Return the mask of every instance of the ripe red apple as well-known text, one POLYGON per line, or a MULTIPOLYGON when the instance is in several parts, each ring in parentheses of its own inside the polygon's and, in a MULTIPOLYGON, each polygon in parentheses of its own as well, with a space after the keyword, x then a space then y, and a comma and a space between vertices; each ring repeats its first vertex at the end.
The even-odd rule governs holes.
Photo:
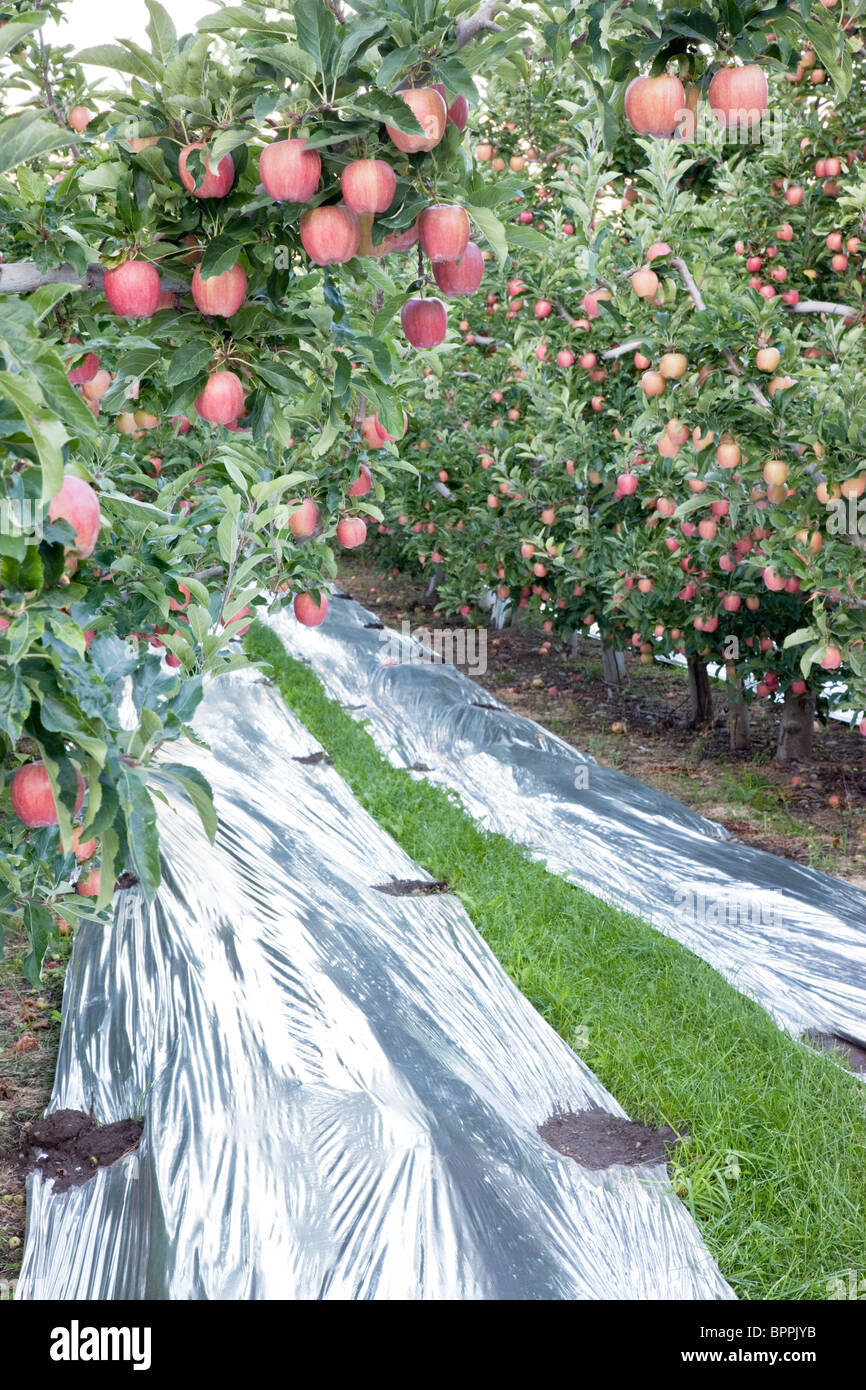
POLYGON ((92 352, 88 352, 78 367, 70 370, 67 374, 70 385, 74 386, 83 385, 91 381, 99 369, 99 358, 92 352))
POLYGON ((375 214, 385 212, 391 205, 395 196, 397 182, 396 175, 390 164, 380 159, 362 159, 351 162, 342 172, 341 185, 344 200, 348 207, 357 214, 375 214))
POLYGON ((729 130, 750 129, 759 123, 768 106, 768 88, 767 79, 763 69, 755 63, 742 66, 722 68, 717 71, 710 82, 708 93, 709 104, 717 121, 729 130))
POLYGON ((76 542, 71 548, 73 554, 80 558, 87 558, 95 548, 101 523, 99 501, 96 493, 86 481, 71 474, 67 474, 59 491, 49 503, 49 517, 51 521, 64 520, 72 526, 76 533, 76 542))
POLYGON ((339 205, 327 205, 308 210, 302 214, 299 223, 300 237, 304 248, 312 261, 319 265, 342 264, 357 256, 360 246, 360 226, 357 215, 349 208, 339 205))
POLYGON ((802 186, 798 185, 790 185, 785 191, 784 196, 789 205, 793 206, 797 206, 802 203, 804 195, 804 190, 802 186))
POLYGON ((653 299, 658 291, 659 282, 658 277, 649 267, 643 267, 631 276, 631 286, 636 296, 645 299, 653 299))
POLYGON ((666 387, 666 383, 665 379, 660 372, 650 370, 643 373, 641 379, 641 388, 645 395, 650 398, 658 396, 665 393, 666 387))
POLYGON ((630 496, 636 492, 638 485, 638 478, 636 474, 632 473, 623 473, 617 476, 617 488, 622 496, 630 496))
POLYGON ((76 826, 73 831, 72 842, 72 851, 75 857, 78 862, 84 862, 93 857, 98 848, 98 841, 95 837, 83 842, 81 840, 82 826, 76 826))
POLYGON ((229 193, 233 182, 235 170, 232 156, 228 153, 221 159, 215 172, 211 170, 209 154, 203 156, 206 171, 201 183, 196 187, 194 175, 187 169, 188 158, 193 151, 204 149, 204 142, 194 142, 185 146, 179 156, 179 173, 183 186, 197 198, 223 198, 229 193))
POLYGON ((328 609, 328 598, 322 594, 321 604, 317 605, 311 593, 302 593, 295 596, 292 604, 297 621, 306 626, 316 626, 321 624, 325 619, 328 609))
POLYGON ((548 317, 552 311, 553 307, 552 303, 546 299, 539 299, 534 306, 534 314, 536 318, 541 319, 548 317))
POLYGON ((418 218, 419 237, 422 250, 433 263, 458 261, 464 254, 468 246, 470 231, 469 219, 465 209, 458 205, 438 205, 425 208, 418 218))
MULTIPOLYGON (((348 489, 348 496, 354 497, 363 496, 369 493, 372 487, 372 475, 370 469, 361 463, 359 470, 359 475, 352 483, 348 489)), ((380 439, 379 448, 384 440, 380 439)), ((374 428, 375 426, 375 417, 373 417, 374 428)))
POLYGON ((147 261, 130 260, 104 273, 104 291, 112 312, 121 317, 149 317, 157 311, 159 305, 160 287, 160 278, 156 267, 147 261))
POLYGON ((83 105, 76 105, 68 112, 67 119, 67 123, 72 130, 78 133, 83 133, 94 116, 96 114, 83 105))
POLYGON ((210 375, 204 389, 195 402, 196 409, 201 418, 211 423, 227 426, 235 422, 244 409, 244 395, 242 383, 237 375, 231 371, 216 371, 210 375))
POLYGON ((793 241, 794 231, 790 223, 783 223, 777 228, 776 235, 778 239, 787 242, 793 241))
POLYGON ((199 264, 195 267, 192 279, 192 296, 197 307, 204 314, 215 316, 230 317, 238 312, 245 298, 247 287, 247 274, 238 262, 232 268, 203 280, 199 264))
POLYGON ((574 362, 574 354, 569 348, 563 348, 558 351, 556 356, 557 364, 562 368, 570 368, 574 362))
MULTIPOLYGON (((10 796, 13 811, 23 824, 31 828, 42 828, 56 824, 58 820, 58 813, 48 773, 41 761, 34 761, 17 768, 10 782, 10 796)), ((78 814, 83 803, 85 786, 81 773, 75 768, 78 785, 74 813, 78 814)))
POLYGON ((628 86, 625 96, 625 114, 634 131, 640 135, 649 135, 659 138, 672 137, 686 108, 686 97, 682 82, 678 78, 665 74, 655 77, 637 77, 628 86))
POLYGON ((98 897, 101 889, 101 870, 98 866, 81 875, 76 883, 75 890, 80 896, 98 897))
POLYGON ((438 298, 411 298, 404 304, 401 314, 401 324, 406 337, 413 348, 428 349, 436 346, 444 340, 447 330, 447 312, 444 303, 438 298))
POLYGON ((395 94, 407 104, 422 127, 423 134, 406 134, 386 123, 386 131, 393 144, 404 153, 414 153, 432 150, 443 138, 447 122, 448 111, 443 97, 432 87, 403 89, 395 94))
POLYGON ((318 521, 318 511, 315 501, 310 497, 305 497, 289 518, 289 526, 294 536, 298 539, 306 539, 314 534, 318 521))
POLYGON ((820 662, 821 667, 826 670, 836 670, 842 665, 842 653, 839 647, 833 644, 828 644, 824 650, 824 654, 820 662))
POLYGON ((484 274, 484 261, 482 253, 475 243, 469 241, 465 251, 459 259, 434 262, 433 273, 437 286, 446 297, 460 297, 475 293, 479 287, 484 274))
POLYGON ((321 173, 321 157, 317 150, 306 151, 306 139, 289 139, 271 143, 262 150, 259 162, 259 175, 267 193, 277 202, 304 203, 310 199, 317 189, 321 173))
POLYGON ((346 549, 353 549, 362 545, 366 538, 366 525, 361 517, 345 517, 337 525, 337 538, 341 546, 346 549))
POLYGON ((110 388, 113 379, 110 373, 104 369, 99 369, 89 381, 85 382, 82 388, 83 394, 88 401, 100 401, 110 388))

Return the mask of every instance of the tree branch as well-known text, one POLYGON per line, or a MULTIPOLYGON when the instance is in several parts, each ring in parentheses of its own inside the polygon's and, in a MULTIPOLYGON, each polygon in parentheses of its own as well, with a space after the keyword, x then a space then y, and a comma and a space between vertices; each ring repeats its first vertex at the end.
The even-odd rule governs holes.
MULTIPOLYGON (((44 285, 65 283, 76 285, 85 290, 103 290, 105 268, 98 265, 89 265, 83 277, 70 263, 51 270, 43 271, 33 262, 7 263, 0 264, 0 293, 27 294, 44 285)), ((163 276, 161 289, 177 293, 189 292, 189 283, 171 276, 163 276)))
POLYGON ((468 16, 458 18, 456 24, 457 51, 484 32, 498 32, 501 28, 495 21, 495 15, 506 6, 507 0, 487 0, 474 13, 468 16))
POLYGON ((822 313, 847 317, 848 316, 857 317, 859 312, 856 308, 839 303, 809 300, 802 300, 796 304, 788 307, 792 312, 801 314, 810 313, 822 313))
MULTIPOLYGON (((706 310, 706 303, 692 275, 683 259, 679 257, 673 257, 670 264, 678 273, 697 310, 702 311, 706 310)), ((772 409, 772 403, 755 383, 746 380, 745 385, 758 405, 767 410, 772 409)), ((744 372, 731 350, 725 347, 723 354, 730 371, 737 377, 744 377, 744 372)))
POLYGON ((643 346, 645 340, 641 338, 634 338, 603 352, 601 355, 602 360, 615 360, 643 346))

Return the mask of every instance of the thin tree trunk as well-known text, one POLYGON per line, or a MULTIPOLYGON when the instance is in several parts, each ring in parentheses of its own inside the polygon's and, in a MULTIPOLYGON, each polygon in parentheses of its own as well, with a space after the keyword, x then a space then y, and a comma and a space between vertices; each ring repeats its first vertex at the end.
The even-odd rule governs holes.
POLYGON ((748 705, 743 694, 741 678, 733 667, 729 666, 727 670, 728 698, 728 727, 730 751, 747 750, 750 745, 750 730, 748 705))
POLYGON ((695 727, 705 726, 713 722, 712 696, 706 664, 698 655, 689 655, 688 660, 689 689, 691 708, 691 725, 695 727))
POLYGON ((814 696, 811 692, 796 696, 789 690, 786 694, 780 722, 779 737, 775 761, 785 764, 794 761, 806 761, 811 758, 813 742, 814 696))
POLYGON ((428 600, 435 598, 441 581, 444 576, 444 567, 437 565, 433 569, 424 597, 428 600))
POLYGON ((603 645, 602 653, 603 665, 603 677, 607 690, 607 698, 612 699, 622 694, 628 686, 628 675, 623 651, 611 646, 603 645))

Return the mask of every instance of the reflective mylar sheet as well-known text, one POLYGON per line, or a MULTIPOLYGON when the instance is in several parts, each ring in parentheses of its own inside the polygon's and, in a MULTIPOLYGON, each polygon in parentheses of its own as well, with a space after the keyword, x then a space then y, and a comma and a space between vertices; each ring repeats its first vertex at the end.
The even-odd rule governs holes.
POLYGON ((180 796, 160 812, 165 882, 151 911, 134 890, 120 894, 114 925, 84 927, 77 936, 67 979, 58 1070, 50 1109, 92 1107, 101 1122, 143 1114, 146 1124, 140 1150, 60 1196, 39 1178, 30 1177, 28 1234, 18 1297, 29 1299, 721 1299, 733 1297, 660 1165, 590 1172, 546 1146, 535 1130, 553 1111, 598 1105, 621 1116, 616 1102, 511 983, 453 896, 393 897, 375 887, 390 880, 426 877, 360 807, 328 761, 298 762, 318 747, 271 687, 243 672, 210 688, 195 725, 212 750, 183 750, 213 783, 220 819, 217 842, 210 847, 193 811, 180 796))
MULTIPOLYGON (((381 628, 375 616, 350 599, 336 597, 322 627, 305 629, 286 609, 271 622, 291 653, 309 661, 332 695, 368 724, 371 734, 395 765, 427 767, 417 774, 457 790, 467 810, 484 825, 523 843, 550 868, 599 896, 630 909, 710 963, 739 990, 764 1006, 784 1028, 799 1036, 809 1027, 866 1045, 866 894, 842 881, 731 840, 726 831, 667 796, 581 753, 528 719, 511 712, 454 665, 430 661, 431 644, 425 648, 410 635, 381 628)), ((432 649, 448 657, 447 635, 431 636, 432 649)), ((478 669, 479 652, 469 649, 467 667, 478 669)))

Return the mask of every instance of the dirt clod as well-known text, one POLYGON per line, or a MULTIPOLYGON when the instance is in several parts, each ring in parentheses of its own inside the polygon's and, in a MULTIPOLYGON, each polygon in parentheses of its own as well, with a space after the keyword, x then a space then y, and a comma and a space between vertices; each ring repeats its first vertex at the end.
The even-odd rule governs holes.
POLYGON ((617 1165, 632 1166, 647 1163, 663 1163, 680 1138, 668 1125, 655 1131, 638 1122, 613 1115, 599 1108, 591 1108, 583 1111, 554 1113, 538 1129, 539 1136, 561 1154, 572 1159, 587 1169, 600 1170, 617 1165))
POLYGON ((78 1186, 92 1178, 99 1169, 110 1165, 126 1154, 138 1149, 144 1125, 143 1121, 128 1119, 105 1125, 98 1125, 93 1116, 74 1110, 58 1110, 30 1126, 28 1144, 19 1156, 19 1163, 23 1173, 39 1171, 45 1179, 54 1179, 54 1192, 64 1192, 71 1186, 78 1186))

